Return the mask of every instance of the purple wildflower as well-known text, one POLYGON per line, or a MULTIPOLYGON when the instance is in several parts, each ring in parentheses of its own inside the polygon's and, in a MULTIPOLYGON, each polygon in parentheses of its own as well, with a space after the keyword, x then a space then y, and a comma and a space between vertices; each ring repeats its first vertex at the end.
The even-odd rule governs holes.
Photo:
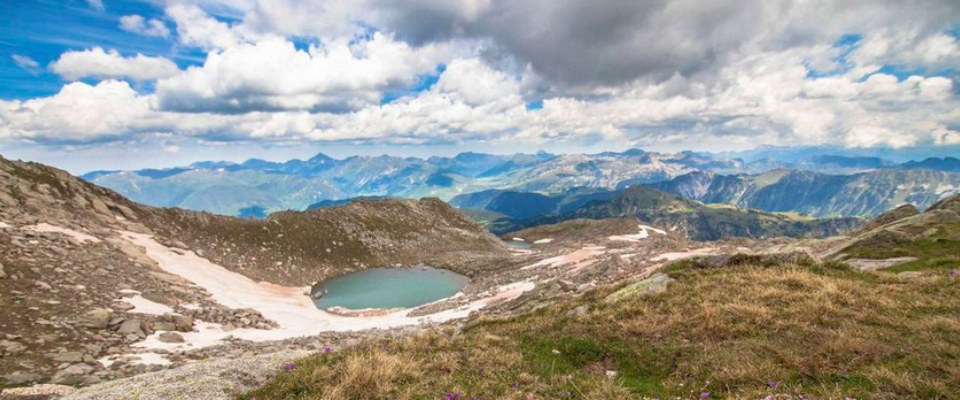
POLYGON ((779 382, 777 381, 772 380, 768 382, 768 386, 773 389, 775 389, 779 386, 779 382))
POLYGON ((519 384, 513 384, 512 383, 511 388, 515 390, 519 389, 519 384))
POLYGON ((459 393, 446 393, 445 398, 448 400, 459 400, 461 396, 459 393))
POLYGON ((701 398, 709 398, 710 395, 709 392, 703 391, 705 392, 701 392, 700 397, 701 398))
POLYGON ((951 277, 955 277, 960 276, 960 270, 956 269, 952 269, 949 274, 951 277))
POLYGON ((283 364, 283 369, 287 371, 289 371, 295 369, 296 365, 294 363, 290 362, 283 364))

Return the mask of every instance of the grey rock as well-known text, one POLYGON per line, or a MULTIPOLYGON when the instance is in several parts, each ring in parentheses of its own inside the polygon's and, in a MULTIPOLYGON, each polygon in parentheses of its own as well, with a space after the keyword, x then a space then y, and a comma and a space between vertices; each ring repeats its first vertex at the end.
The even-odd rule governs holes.
POLYGON ((109 324, 113 316, 112 311, 106 309, 98 308, 89 311, 82 316, 79 321, 79 325, 85 327, 95 329, 105 329, 109 324))
POLYGON ((128 319, 123 322, 119 327, 118 332, 122 334, 142 334, 141 321, 138 319, 128 319))
POLYGON ((159 321, 151 323, 151 329, 155 331, 177 331, 177 324, 170 322, 166 322, 159 321))
POLYGON ((160 334, 158 338, 161 342, 168 343, 182 343, 186 340, 178 333, 174 332, 165 332, 160 334))
POLYGON ((568 316, 579 316, 586 315, 589 311, 589 307, 585 305, 584 305, 577 307, 567 313, 568 316))
POLYGON ((58 362, 75 363, 79 363, 83 362, 83 354, 79 352, 63 352, 61 353, 54 353, 48 354, 48 358, 54 361, 58 362))
POLYGON ((608 303, 614 303, 636 295, 647 294, 653 294, 662 292, 666 290, 668 284, 675 280, 664 274, 659 272, 651 276, 629 285, 608 296, 605 301, 608 303))

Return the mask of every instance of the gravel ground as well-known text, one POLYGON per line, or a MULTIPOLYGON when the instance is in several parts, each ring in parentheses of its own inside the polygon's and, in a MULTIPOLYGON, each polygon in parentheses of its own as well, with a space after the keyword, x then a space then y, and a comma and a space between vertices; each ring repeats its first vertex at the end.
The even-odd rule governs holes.
POLYGON ((61 399, 66 400, 202 400, 226 400, 262 384, 279 371, 284 363, 311 354, 307 351, 282 351, 280 352, 226 360, 200 361, 179 368, 150 373, 104 383, 81 389, 61 399))
POLYGON ((50 384, 42 384, 29 387, 17 388, 11 388, 0 391, 0 400, 15 399, 15 400, 24 399, 37 399, 56 398, 70 394, 76 391, 75 388, 67 386, 50 384))

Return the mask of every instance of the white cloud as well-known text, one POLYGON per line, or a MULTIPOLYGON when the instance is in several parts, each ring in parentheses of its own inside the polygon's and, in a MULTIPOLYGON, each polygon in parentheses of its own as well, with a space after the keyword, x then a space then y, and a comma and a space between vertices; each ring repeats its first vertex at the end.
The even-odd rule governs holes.
POLYGON ((158 82, 157 91, 163 107, 169 110, 198 112, 202 111, 239 112, 262 110, 316 110, 347 111, 378 103, 383 89, 411 85, 418 75, 432 72, 441 61, 448 57, 449 50, 444 46, 430 46, 415 48, 377 32, 368 40, 356 43, 336 42, 303 50, 297 49, 292 42, 282 39, 266 39, 253 44, 238 44, 218 52, 211 52, 203 66, 189 68, 181 74, 158 82))
MULTIPOLYGON (((0 117, 0 137, 90 141, 114 139, 151 131, 211 140, 298 141, 352 141, 422 143, 484 141, 540 144, 554 142, 600 141, 637 144, 678 143, 701 150, 763 144, 866 147, 958 144, 960 105, 953 79, 940 76, 903 76, 877 72, 890 65, 901 70, 940 71, 960 62, 957 38, 943 29, 960 19, 960 2, 932 0, 923 7, 903 7, 895 0, 866 3, 834 0, 715 1, 706 6, 698 0, 587 3, 571 0, 490 0, 389 2, 381 0, 180 0, 168 3, 166 18, 175 24, 178 46, 206 51, 204 63, 181 71, 167 59, 146 56, 126 57, 99 49, 65 53, 51 68, 69 80, 87 77, 157 80, 156 93, 138 93, 116 81, 88 87, 68 85, 59 94, 27 103, 6 102, 0 117), (443 63, 446 67, 433 88, 379 105, 388 91, 405 90, 443 63), (96 103, 76 100, 76 93, 105 98, 117 111, 111 116, 96 103), (858 44, 834 45, 842 35, 862 35, 858 44), (542 110, 526 110, 525 102, 543 98, 542 110), (98 125, 85 119, 86 114, 107 118, 98 125)), ((171 34, 163 21, 132 15, 120 19, 123 30, 165 38, 171 34)))
POLYGON ((143 16, 137 15, 129 15, 120 17, 120 28, 126 31, 140 35, 152 37, 168 38, 170 34, 170 30, 161 20, 155 19, 146 20, 143 16))
POLYGON ((34 75, 38 73, 39 71, 40 64, 36 61, 29 57, 17 54, 14 54, 11 56, 17 66, 34 75))
POLYGON ((438 92, 448 94, 473 106, 481 105, 495 102, 507 96, 517 96, 520 90, 519 83, 504 73, 493 69, 488 65, 476 59, 458 59, 451 62, 436 84, 438 92))
POLYGON ((220 21, 208 15, 201 9, 195 5, 177 4, 167 8, 166 13, 175 23, 180 42, 185 45, 209 49, 221 49, 234 46, 242 42, 242 36, 228 24, 220 21))
POLYGON ((105 9, 105 5, 102 0, 86 0, 87 4, 92 8, 99 11, 104 11, 105 9))
POLYGON ((135 130, 151 116, 150 97, 139 96, 126 82, 107 80, 93 86, 80 82, 67 84, 54 96, 24 101, 0 101, 0 138, 42 140, 61 142, 81 142, 113 137, 120 138, 135 130))
POLYGON ((174 62, 162 57, 150 57, 139 54, 132 57, 124 57, 115 50, 106 51, 98 46, 94 48, 82 51, 69 51, 62 54, 59 59, 50 65, 52 71, 69 80, 76 80, 88 77, 101 78, 128 78, 136 80, 153 80, 175 75, 179 70, 174 62))

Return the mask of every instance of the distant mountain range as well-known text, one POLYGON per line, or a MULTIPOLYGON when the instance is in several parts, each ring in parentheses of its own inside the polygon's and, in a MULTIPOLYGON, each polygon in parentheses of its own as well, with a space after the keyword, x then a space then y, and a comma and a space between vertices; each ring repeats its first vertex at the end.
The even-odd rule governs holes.
MULTIPOLYGON (((956 158, 934 158, 900 164, 876 157, 802 153, 800 157, 783 157, 786 161, 763 158, 745 159, 695 152, 661 153, 631 149, 620 153, 610 152, 594 154, 552 154, 546 153, 502 155, 463 153, 453 157, 407 158, 388 156, 356 156, 338 160, 320 153, 311 159, 280 162, 251 159, 241 163, 209 161, 195 163, 187 167, 130 171, 95 171, 81 176, 86 180, 114 190, 135 201, 159 207, 174 207, 248 217, 261 217, 276 211, 326 207, 357 197, 394 197, 407 198, 438 197, 446 201, 467 193, 473 197, 457 199, 454 204, 466 209, 481 209, 522 219, 536 215, 567 212, 589 200, 603 198, 605 192, 615 192, 637 184, 657 184, 658 189, 708 203, 713 199, 726 199, 719 202, 774 211, 797 211, 820 216, 873 215, 898 201, 929 203, 958 185, 953 175, 928 175, 929 170, 957 173, 960 163, 956 158), (863 202, 866 206, 824 205, 812 200, 802 204, 792 204, 792 199, 763 200, 763 196, 752 191, 763 191, 773 178, 785 174, 784 169, 821 172, 813 180, 829 188, 846 185, 849 189, 859 183, 855 178, 830 178, 827 174, 864 177, 879 171, 891 171, 895 174, 878 180, 879 185, 891 178, 894 186, 916 184, 912 189, 897 189, 902 196, 863 202), (924 170, 912 178, 901 175, 906 170, 924 170), (715 189, 704 192, 700 187, 708 180, 715 189), (738 193, 737 188, 750 192, 738 193), (518 196, 512 193, 531 193, 518 196)), ((780 187, 791 187, 785 183, 805 179, 799 176, 787 179, 780 187)), ((880 195, 890 192, 889 186, 879 186, 880 195)))
POLYGON ((416 198, 432 196, 447 200, 459 194, 494 189, 511 189, 525 191, 559 192, 574 187, 590 187, 612 189, 638 183, 656 182, 701 170, 741 170, 742 164, 739 160, 714 159, 687 152, 675 154, 652 153, 635 149, 620 153, 557 155, 545 153, 504 155, 463 153, 454 157, 406 158, 387 156, 372 157, 358 156, 339 160, 320 154, 308 160, 293 160, 281 163, 252 159, 242 163, 202 162, 186 167, 159 170, 149 169, 134 171, 96 171, 81 176, 86 180, 114 190, 136 201, 155 206, 183 208, 239 216, 246 210, 270 212, 289 209, 301 210, 326 200, 339 200, 357 197, 393 197, 416 198))
POLYGON ((797 212, 817 217, 861 216, 873 217, 903 204, 911 204, 919 208, 925 208, 946 197, 960 193, 960 174, 923 169, 906 168, 902 165, 897 169, 881 169, 849 175, 833 175, 807 171, 780 169, 758 174, 721 175, 710 172, 696 172, 678 177, 671 180, 647 185, 652 188, 709 204, 728 204, 746 208, 753 208, 771 212, 797 212))
MULTIPOLYGON (((836 235, 859 227, 864 221, 856 218, 817 219, 793 213, 772 213, 729 206, 708 205, 639 185, 615 192, 594 193, 594 199, 565 211, 559 207, 553 212, 519 218, 510 210, 501 210, 502 217, 485 220, 476 218, 482 214, 470 214, 493 233, 503 234, 527 228, 579 219, 609 219, 632 217, 669 229, 695 240, 716 240, 734 237, 768 238, 781 236, 802 237, 820 237, 836 235)), ((535 198, 512 192, 498 194, 487 206, 494 204, 505 195, 518 199, 517 203, 529 204, 535 198)), ((568 196, 558 196, 550 198, 559 204, 567 200, 583 198, 574 193, 568 196)))

